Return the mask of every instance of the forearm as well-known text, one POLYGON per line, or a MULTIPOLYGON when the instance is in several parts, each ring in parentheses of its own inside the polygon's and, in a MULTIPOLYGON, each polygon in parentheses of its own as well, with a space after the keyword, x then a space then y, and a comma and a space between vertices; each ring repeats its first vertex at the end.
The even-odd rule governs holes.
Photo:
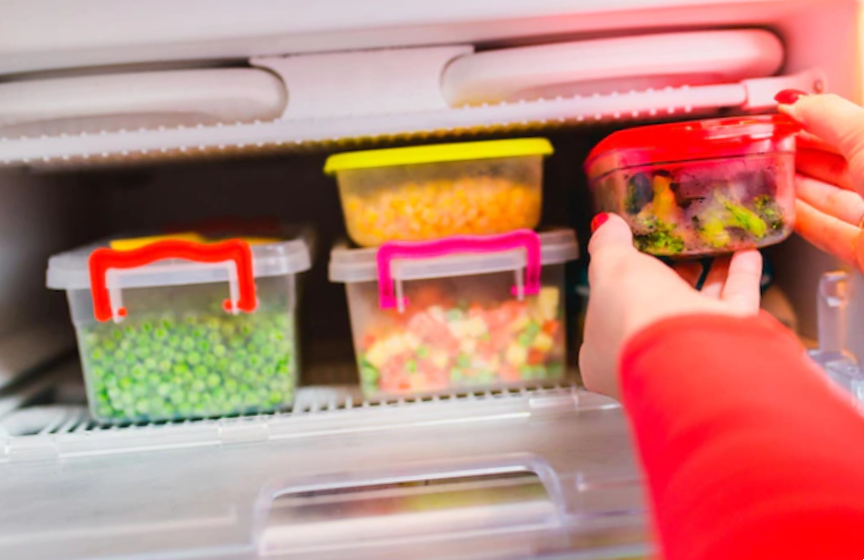
POLYGON ((769 317, 741 319, 711 315, 674 318, 650 327, 629 340, 621 359, 622 393, 646 473, 666 560, 729 558, 807 557, 831 557, 825 551, 864 552, 864 434, 864 423, 845 396, 833 388, 811 363, 797 340, 769 317))

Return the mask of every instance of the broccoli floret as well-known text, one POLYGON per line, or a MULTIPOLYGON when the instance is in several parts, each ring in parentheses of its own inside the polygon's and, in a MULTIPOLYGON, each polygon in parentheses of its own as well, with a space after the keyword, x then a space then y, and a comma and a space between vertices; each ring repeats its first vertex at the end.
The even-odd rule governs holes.
POLYGON ((723 205, 730 213, 731 217, 727 226, 740 228, 746 231, 758 239, 763 238, 767 232, 767 226, 765 221, 757 214, 751 210, 739 204, 735 204, 729 201, 723 201, 723 205))
POLYGON ((762 195, 754 198, 754 204, 757 214, 763 219, 770 229, 775 231, 783 229, 785 224, 782 211, 776 203, 773 197, 766 195, 762 195))
POLYGON ((644 221, 642 225, 649 232, 634 235, 634 245, 641 251, 659 255, 676 255, 683 252, 685 244, 683 238, 673 232, 675 227, 660 220, 655 218, 649 218, 644 221))

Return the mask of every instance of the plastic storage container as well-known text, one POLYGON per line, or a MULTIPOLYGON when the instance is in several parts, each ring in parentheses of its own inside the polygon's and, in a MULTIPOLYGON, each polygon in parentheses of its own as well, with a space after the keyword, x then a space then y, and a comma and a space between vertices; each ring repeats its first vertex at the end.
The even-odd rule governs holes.
POLYGON ((148 421, 272 411, 292 404, 297 378, 297 341, 295 333, 295 274, 310 268, 309 236, 303 234, 279 239, 230 239, 218 241, 190 235, 117 241, 87 247, 54 256, 49 260, 47 287, 66 290, 77 337, 92 417, 104 422, 148 421))
POLYGON ((348 235, 360 246, 379 246, 387 241, 431 240, 456 235, 481 235, 502 233, 523 228, 535 228, 540 222, 542 194, 542 159, 554 151, 546 139, 531 138, 437 145, 356 152, 331 156, 326 162, 325 173, 337 175, 348 235))
POLYGON ((767 246, 784 240, 792 231, 795 217, 794 160, 796 124, 784 116, 773 115, 710 120, 639 127, 614 133, 600 142, 590 154, 585 165, 597 210, 620 214, 632 227, 637 248, 651 254, 670 257, 721 254, 745 248, 767 246))
POLYGON ((349 249, 342 245, 331 251, 330 280, 346 283, 355 348, 363 391, 369 397, 440 393, 542 383, 566 376, 564 289, 564 263, 579 257, 575 234, 570 230, 557 230, 538 234, 527 229, 493 236, 468 236, 428 242, 390 242, 378 249, 349 249))

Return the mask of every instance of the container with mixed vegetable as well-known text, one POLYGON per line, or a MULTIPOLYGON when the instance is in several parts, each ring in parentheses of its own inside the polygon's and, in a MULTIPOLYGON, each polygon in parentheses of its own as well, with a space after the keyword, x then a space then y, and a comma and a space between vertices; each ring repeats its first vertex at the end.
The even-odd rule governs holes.
POLYGON ((566 325, 563 296, 564 263, 577 257, 577 248, 572 230, 558 230, 534 235, 542 247, 542 269, 536 291, 519 296, 514 281, 525 266, 525 256, 518 250, 506 249, 501 252, 440 254, 432 259, 397 259, 392 262, 404 307, 386 308, 382 303, 376 250, 338 247, 331 253, 330 274, 332 280, 346 283, 355 346, 363 391, 368 396, 388 396, 430 394, 467 390, 480 390, 547 383, 562 379, 566 374, 566 325))
POLYGON ((762 247, 782 241, 791 234, 794 224, 794 125, 780 116, 702 121, 636 128, 613 134, 598 145, 589 157, 586 166, 597 210, 618 213, 629 223, 634 234, 634 242, 640 250, 660 256, 699 256, 729 253, 743 248, 762 247))

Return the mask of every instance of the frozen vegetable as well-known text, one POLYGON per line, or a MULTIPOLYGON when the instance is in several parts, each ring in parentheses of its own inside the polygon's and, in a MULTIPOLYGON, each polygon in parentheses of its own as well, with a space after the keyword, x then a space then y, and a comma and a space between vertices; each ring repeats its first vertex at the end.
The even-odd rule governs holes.
MULTIPOLYGON (((188 300, 202 298, 186 294, 169 306, 163 294, 158 297, 163 311, 133 313, 121 324, 94 322, 79 329, 79 342, 83 360, 91 375, 88 380, 90 394, 95 398, 94 411, 103 420, 140 421, 272 411, 292 402, 297 368, 293 318, 280 301, 262 301, 254 313, 226 314, 222 308, 218 297, 211 298, 209 304, 188 300)), ((142 295, 132 302, 140 307, 147 295, 142 295)), ((159 290, 147 290, 151 300, 159 290)))
POLYGON ((598 205, 608 211, 619 211, 630 224, 634 234, 634 243, 640 250, 657 255, 671 256, 730 252, 741 248, 762 246, 785 238, 792 229, 786 218, 795 212, 778 201, 775 174, 757 169, 724 171, 722 162, 648 169, 628 170, 619 208, 613 195, 618 174, 608 177, 600 188, 605 194, 597 197, 598 205))
POLYGON ((394 394, 436 392, 456 388, 487 387, 559 379, 565 374, 564 339, 560 301, 561 294, 557 287, 543 287, 538 295, 519 300, 471 302, 453 300, 443 291, 431 285, 410 295, 411 309, 403 314, 390 313, 382 326, 369 328, 362 337, 358 349, 361 380, 365 392, 394 394))
POLYGON ((408 182, 369 192, 345 192, 343 199, 347 228, 352 238, 361 245, 374 246, 393 240, 423 240, 463 234, 492 234, 533 227, 539 222, 541 209, 541 191, 537 186, 516 182, 508 178, 481 175, 452 180, 432 180, 424 182, 408 182))
POLYGON ((783 115, 765 115, 694 121, 637 127, 616 132, 603 139, 590 153, 585 164, 597 211, 619 213, 633 229, 635 244, 640 250, 660 256, 677 257, 718 255, 746 248, 764 247, 780 242, 792 233, 795 215, 794 170, 795 135, 801 127, 783 115))

